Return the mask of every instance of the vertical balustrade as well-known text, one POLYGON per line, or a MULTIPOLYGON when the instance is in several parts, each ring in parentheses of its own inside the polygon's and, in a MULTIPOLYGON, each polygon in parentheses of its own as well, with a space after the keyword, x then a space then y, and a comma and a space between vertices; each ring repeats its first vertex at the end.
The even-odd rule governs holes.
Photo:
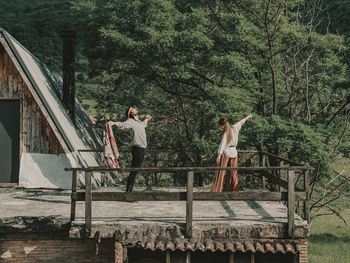
POLYGON ((92 173, 91 171, 86 171, 85 174, 85 229, 87 236, 91 233, 92 222, 92 185, 91 181, 92 173))
POLYGON ((295 181, 294 170, 288 170, 288 233, 289 237, 293 237, 294 228, 294 224, 295 204, 295 181))
POLYGON ((195 172, 192 171, 188 172, 187 183, 187 190, 186 209, 186 237, 190 238, 192 235, 192 225, 193 205, 193 187, 194 177, 194 173, 195 172))
POLYGON ((76 196, 77 178, 77 172, 75 169, 72 173, 72 185, 71 202, 71 209, 70 220, 71 222, 75 220, 76 204, 77 196, 76 196))
POLYGON ((308 169, 304 171, 304 190, 306 194, 306 199, 304 202, 304 220, 307 220, 308 223, 310 223, 310 210, 309 201, 310 183, 310 170, 308 169))

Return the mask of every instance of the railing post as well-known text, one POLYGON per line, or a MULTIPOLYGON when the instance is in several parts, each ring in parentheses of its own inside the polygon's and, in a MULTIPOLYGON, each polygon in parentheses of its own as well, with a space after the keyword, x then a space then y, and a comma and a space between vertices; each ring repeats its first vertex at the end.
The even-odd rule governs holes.
MULTIPOLYGON (((278 170, 277 172, 278 172, 279 183, 282 178, 282 170, 278 170)), ((278 166, 282 167, 283 165, 284 167, 284 162, 282 161, 278 161, 278 166)), ((280 192, 282 191, 281 186, 282 185, 278 184, 278 191, 280 192)))
POLYGON ((310 184, 310 169, 306 169, 304 172, 304 190, 306 194, 306 199, 304 202, 304 220, 307 220, 308 223, 310 223, 310 211, 309 202, 310 184))
MULTIPOLYGON (((102 187, 106 187, 106 172, 101 172, 101 185, 102 187)), ((101 165, 103 166, 105 164, 105 160, 104 151, 102 151, 101 156, 101 165)))
POLYGON ((70 220, 71 222, 75 220, 76 204, 77 196, 76 192, 77 180, 77 172, 75 169, 72 173, 72 185, 71 202, 71 209, 70 220))
POLYGON ((187 190, 186 209, 186 236, 187 238, 191 238, 192 234, 192 225, 193 205, 193 187, 194 177, 194 173, 195 172, 191 171, 189 173, 188 171, 187 182, 187 190))
POLYGON ((91 227, 92 205, 92 187, 91 180, 92 172, 90 171, 86 171, 85 174, 85 227, 86 235, 88 236, 91 232, 91 227))
POLYGON ((294 224, 295 204, 295 185, 294 170, 288 170, 288 233, 289 237, 293 237, 294 228, 294 224))
MULTIPOLYGON (((261 177, 262 188, 265 189, 266 189, 266 178, 263 174, 263 171, 261 177)), ((264 167, 265 167, 266 157, 264 153, 262 153, 261 160, 261 166, 264 167)))

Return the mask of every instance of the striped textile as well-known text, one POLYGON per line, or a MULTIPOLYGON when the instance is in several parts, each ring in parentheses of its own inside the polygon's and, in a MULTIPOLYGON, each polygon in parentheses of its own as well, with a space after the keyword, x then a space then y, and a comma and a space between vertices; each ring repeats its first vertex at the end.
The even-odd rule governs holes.
MULTIPOLYGON (((103 140, 104 160, 108 167, 113 168, 118 168, 120 167, 119 163, 117 159, 119 158, 119 153, 115 138, 114 137, 112 127, 107 122, 106 124, 103 128, 102 133, 103 131, 103 140)), ((119 182, 121 182, 125 183, 125 179, 123 178, 122 174, 116 171, 112 171, 114 172, 110 172, 116 177, 119 182)))
MULTIPOLYGON (((231 191, 238 192, 238 181, 237 170, 232 170, 228 171, 224 170, 218 170, 220 171, 216 171, 213 180, 211 187, 211 192, 227 192, 231 191)), ((223 153, 220 159, 220 163, 217 167, 237 167, 238 159, 238 157, 232 158, 230 158, 223 153)))

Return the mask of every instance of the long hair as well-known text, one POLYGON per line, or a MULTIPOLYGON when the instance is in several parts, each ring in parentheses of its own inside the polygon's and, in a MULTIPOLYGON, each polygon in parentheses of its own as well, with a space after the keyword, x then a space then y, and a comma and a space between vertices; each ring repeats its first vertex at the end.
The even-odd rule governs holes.
POLYGON ((132 107, 130 107, 126 110, 125 115, 127 119, 130 118, 134 118, 134 115, 131 113, 132 107))
POLYGON ((223 133, 222 136, 226 135, 226 143, 229 144, 231 142, 232 138, 232 127, 228 121, 227 118, 223 117, 224 118, 220 118, 218 122, 220 126, 223 125, 224 127, 223 133))

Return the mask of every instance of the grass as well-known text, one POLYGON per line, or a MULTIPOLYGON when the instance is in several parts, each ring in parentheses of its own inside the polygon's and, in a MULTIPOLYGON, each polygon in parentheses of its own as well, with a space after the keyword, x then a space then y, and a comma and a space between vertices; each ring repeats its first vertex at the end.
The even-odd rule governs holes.
MULTIPOLYGON (((312 220, 311 233, 308 243, 309 263, 350 263, 350 226, 346 226, 340 219, 335 216, 323 216, 312 220)), ((349 224, 350 222, 350 210, 348 209, 344 211, 343 210, 342 214, 349 224)))

